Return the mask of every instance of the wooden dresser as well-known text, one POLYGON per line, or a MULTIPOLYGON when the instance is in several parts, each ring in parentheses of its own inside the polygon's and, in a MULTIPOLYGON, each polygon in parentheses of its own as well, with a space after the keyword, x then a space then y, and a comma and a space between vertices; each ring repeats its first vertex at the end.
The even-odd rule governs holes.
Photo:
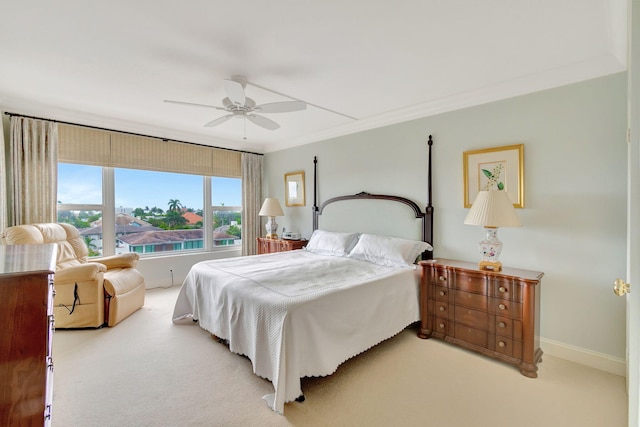
POLYGON ((0 379, 0 426, 50 426, 53 392, 53 374, 52 339, 54 327, 53 310, 53 278, 56 262, 56 244, 40 244, 38 245, 0 245, 0 299, 2 306, 0 313, 0 379))
POLYGON ((258 254, 263 254, 281 252, 294 250, 298 249, 302 249, 307 244, 307 240, 289 240, 279 239, 257 238, 258 250, 258 254))
POLYGON ((517 366, 522 374, 531 378, 537 378, 537 364, 541 359, 542 353, 539 344, 540 282, 544 273, 526 270, 506 268, 499 272, 478 270, 478 264, 444 259, 422 261, 420 305, 421 323, 418 336, 422 338, 435 337, 484 354, 517 366))

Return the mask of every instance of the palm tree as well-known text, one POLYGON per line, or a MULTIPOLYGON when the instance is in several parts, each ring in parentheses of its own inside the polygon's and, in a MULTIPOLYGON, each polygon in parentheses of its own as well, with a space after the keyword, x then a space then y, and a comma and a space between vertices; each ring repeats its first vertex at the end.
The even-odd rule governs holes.
POLYGON ((101 254, 95 249, 97 249, 90 236, 84 236, 84 240, 87 246, 89 254, 88 253, 89 257, 97 256, 101 254))
POLYGON ((169 210, 165 217, 165 221, 169 228, 170 229, 176 229, 186 224, 186 219, 179 213, 177 209, 175 210, 169 210))
POLYGON ((178 199, 170 199, 168 203, 169 207, 169 211, 177 211, 181 208, 183 207, 181 203, 178 199))

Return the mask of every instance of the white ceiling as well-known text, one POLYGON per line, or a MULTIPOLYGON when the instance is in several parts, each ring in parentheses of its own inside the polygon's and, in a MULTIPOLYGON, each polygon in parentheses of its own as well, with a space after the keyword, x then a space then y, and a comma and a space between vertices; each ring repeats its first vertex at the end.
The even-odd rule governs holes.
POLYGON ((274 0, 267 1, 169 0, 114 0, 97 2, 84 0, 0 0, 0 109, 11 112, 241 150, 267 152, 610 74, 626 70, 626 30, 627 0, 274 0), (259 104, 298 98, 310 104, 305 111, 267 115, 282 127, 270 132, 244 120, 230 120, 215 128, 202 125, 226 113, 213 109, 163 103, 166 99, 220 106, 225 95, 223 80, 236 74, 247 77, 246 94, 259 104))

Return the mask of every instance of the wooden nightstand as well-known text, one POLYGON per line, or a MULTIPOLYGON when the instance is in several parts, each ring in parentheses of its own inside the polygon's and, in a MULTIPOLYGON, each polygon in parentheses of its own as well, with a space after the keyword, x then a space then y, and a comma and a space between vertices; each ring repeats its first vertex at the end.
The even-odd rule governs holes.
POLYGON ((258 254, 263 254, 281 252, 294 250, 298 249, 302 249, 307 244, 307 240, 287 240, 279 239, 257 238, 258 248, 258 254))
POLYGON ((519 269, 505 268, 500 272, 478 270, 478 264, 444 259, 419 262, 422 268, 421 276, 420 299, 421 325, 418 336, 422 338, 435 337, 481 353, 517 366, 522 374, 531 378, 537 378, 537 364, 541 359, 542 353, 539 344, 540 283, 543 273, 519 269))

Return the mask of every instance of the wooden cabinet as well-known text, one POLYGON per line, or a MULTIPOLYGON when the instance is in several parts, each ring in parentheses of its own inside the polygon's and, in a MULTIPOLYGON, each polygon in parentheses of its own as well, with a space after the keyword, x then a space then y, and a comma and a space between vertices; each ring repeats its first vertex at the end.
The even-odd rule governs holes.
POLYGON ((422 338, 435 337, 484 354, 517 366, 524 376, 537 378, 537 364, 541 359, 542 353, 539 344, 540 283, 543 273, 533 271, 506 268, 499 272, 479 270, 477 264, 444 259, 419 262, 422 269, 421 276, 420 301, 421 323, 418 335, 422 338))
POLYGON ((289 240, 279 239, 257 238, 258 246, 258 254, 263 254, 281 252, 299 249, 301 249, 307 244, 307 240, 289 240))
POLYGON ((52 244, 41 244, 37 245, 0 245, 0 299, 2 306, 0 313, 0 379, 0 425, 39 426, 50 425, 53 393, 53 372, 52 339, 54 327, 53 308, 53 277, 56 261, 56 246, 52 244))

